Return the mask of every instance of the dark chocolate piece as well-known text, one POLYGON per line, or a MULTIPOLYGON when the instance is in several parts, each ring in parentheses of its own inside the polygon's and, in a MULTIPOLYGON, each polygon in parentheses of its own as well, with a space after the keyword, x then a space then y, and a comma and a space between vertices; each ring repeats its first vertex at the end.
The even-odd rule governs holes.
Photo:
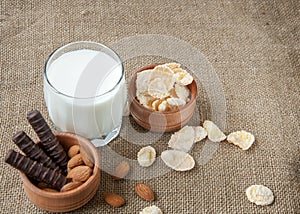
POLYGON ((45 152, 35 143, 32 140, 24 131, 19 131, 14 135, 12 139, 15 144, 30 158, 42 164, 46 167, 48 167, 52 169, 60 170, 58 166, 52 160, 49 156, 47 156, 45 152))
POLYGON ((36 161, 31 160, 30 158, 23 155, 13 150, 10 150, 7 154, 5 158, 5 162, 9 164, 15 168, 21 171, 27 175, 27 176, 31 177, 40 182, 43 182, 50 185, 53 188, 58 190, 59 191, 68 181, 66 177, 60 173, 56 171, 46 167, 36 161))
POLYGON ((40 143, 43 149, 48 156, 61 168, 63 172, 67 172, 67 167, 68 159, 67 155, 63 148, 58 141, 56 137, 52 132, 50 128, 41 114, 38 110, 34 110, 30 112, 29 112, 27 116, 27 118, 32 127, 38 136, 40 140, 40 143))

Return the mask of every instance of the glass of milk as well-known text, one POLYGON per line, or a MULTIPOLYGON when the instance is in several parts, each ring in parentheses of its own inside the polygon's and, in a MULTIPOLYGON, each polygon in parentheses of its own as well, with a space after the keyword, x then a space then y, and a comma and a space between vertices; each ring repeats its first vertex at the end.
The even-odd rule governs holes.
POLYGON ((124 70, 122 62, 119 56, 111 49, 99 43, 82 41, 68 44, 59 48, 52 53, 46 62, 44 74, 44 95, 50 118, 55 126, 60 131, 66 131, 76 133, 91 139, 96 146, 101 146, 106 144, 118 136, 121 127, 123 111, 126 103, 127 93, 124 70))

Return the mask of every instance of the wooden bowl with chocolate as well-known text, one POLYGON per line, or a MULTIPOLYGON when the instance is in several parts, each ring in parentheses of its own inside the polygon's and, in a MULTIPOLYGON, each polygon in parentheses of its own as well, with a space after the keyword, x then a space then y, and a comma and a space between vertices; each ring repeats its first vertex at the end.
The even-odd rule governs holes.
POLYGON ((53 133, 52 132, 39 111, 34 110, 27 115, 27 119, 39 138, 39 142, 35 144, 25 132, 21 131, 15 134, 12 140, 20 149, 24 155, 17 151, 11 150, 6 154, 5 162, 20 170, 20 175, 26 195, 32 203, 44 210, 52 212, 66 212, 74 210, 86 204, 96 193, 98 189, 100 181, 100 157, 99 152, 90 140, 76 134, 67 132, 53 133))
POLYGON ((186 125, 193 115, 196 104, 197 93, 197 86, 195 81, 192 76, 177 63, 167 63, 165 64, 152 64, 141 68, 133 75, 129 84, 130 112, 136 122, 145 129, 156 132, 168 132, 177 130, 186 125))

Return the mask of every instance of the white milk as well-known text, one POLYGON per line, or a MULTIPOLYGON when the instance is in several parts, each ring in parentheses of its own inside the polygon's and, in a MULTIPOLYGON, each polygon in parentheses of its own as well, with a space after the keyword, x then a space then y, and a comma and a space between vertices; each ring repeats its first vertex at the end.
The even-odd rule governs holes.
POLYGON ((120 128, 124 106, 126 101, 126 94, 125 77, 123 74, 122 65, 110 56, 102 52, 91 50, 83 49, 65 53, 51 63, 48 62, 44 79, 44 93, 49 115, 55 126, 62 131, 68 131, 77 133, 91 139, 100 138, 108 134, 114 130, 120 128))

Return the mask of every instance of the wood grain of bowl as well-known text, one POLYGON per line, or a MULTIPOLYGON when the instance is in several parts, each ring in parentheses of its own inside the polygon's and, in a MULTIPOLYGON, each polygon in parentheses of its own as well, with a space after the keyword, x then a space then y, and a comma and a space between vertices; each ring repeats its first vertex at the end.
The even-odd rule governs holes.
POLYGON ((23 186, 26 194, 30 201, 42 209, 47 211, 54 212, 66 212, 74 210, 81 207, 87 203, 96 193, 98 189, 100 182, 100 156, 99 152, 93 144, 87 139, 81 136, 72 133, 64 132, 59 133, 55 133, 57 138, 66 151, 73 145, 80 145, 89 157, 94 163, 94 167, 92 176, 88 180, 78 187, 72 190, 64 192, 49 192, 41 189, 34 185, 23 172, 19 174, 23 182, 23 186))
POLYGON ((136 83, 137 73, 145 70, 152 69, 159 64, 152 64, 144 67, 135 72, 130 81, 129 86, 128 93, 129 91, 130 112, 133 118, 139 125, 148 130, 156 132, 166 132, 175 131, 186 125, 193 115, 196 104, 196 99, 198 94, 197 87, 195 80, 187 86, 191 93, 190 101, 188 103, 176 110, 164 112, 155 111, 147 108, 140 104, 136 97, 136 83))

